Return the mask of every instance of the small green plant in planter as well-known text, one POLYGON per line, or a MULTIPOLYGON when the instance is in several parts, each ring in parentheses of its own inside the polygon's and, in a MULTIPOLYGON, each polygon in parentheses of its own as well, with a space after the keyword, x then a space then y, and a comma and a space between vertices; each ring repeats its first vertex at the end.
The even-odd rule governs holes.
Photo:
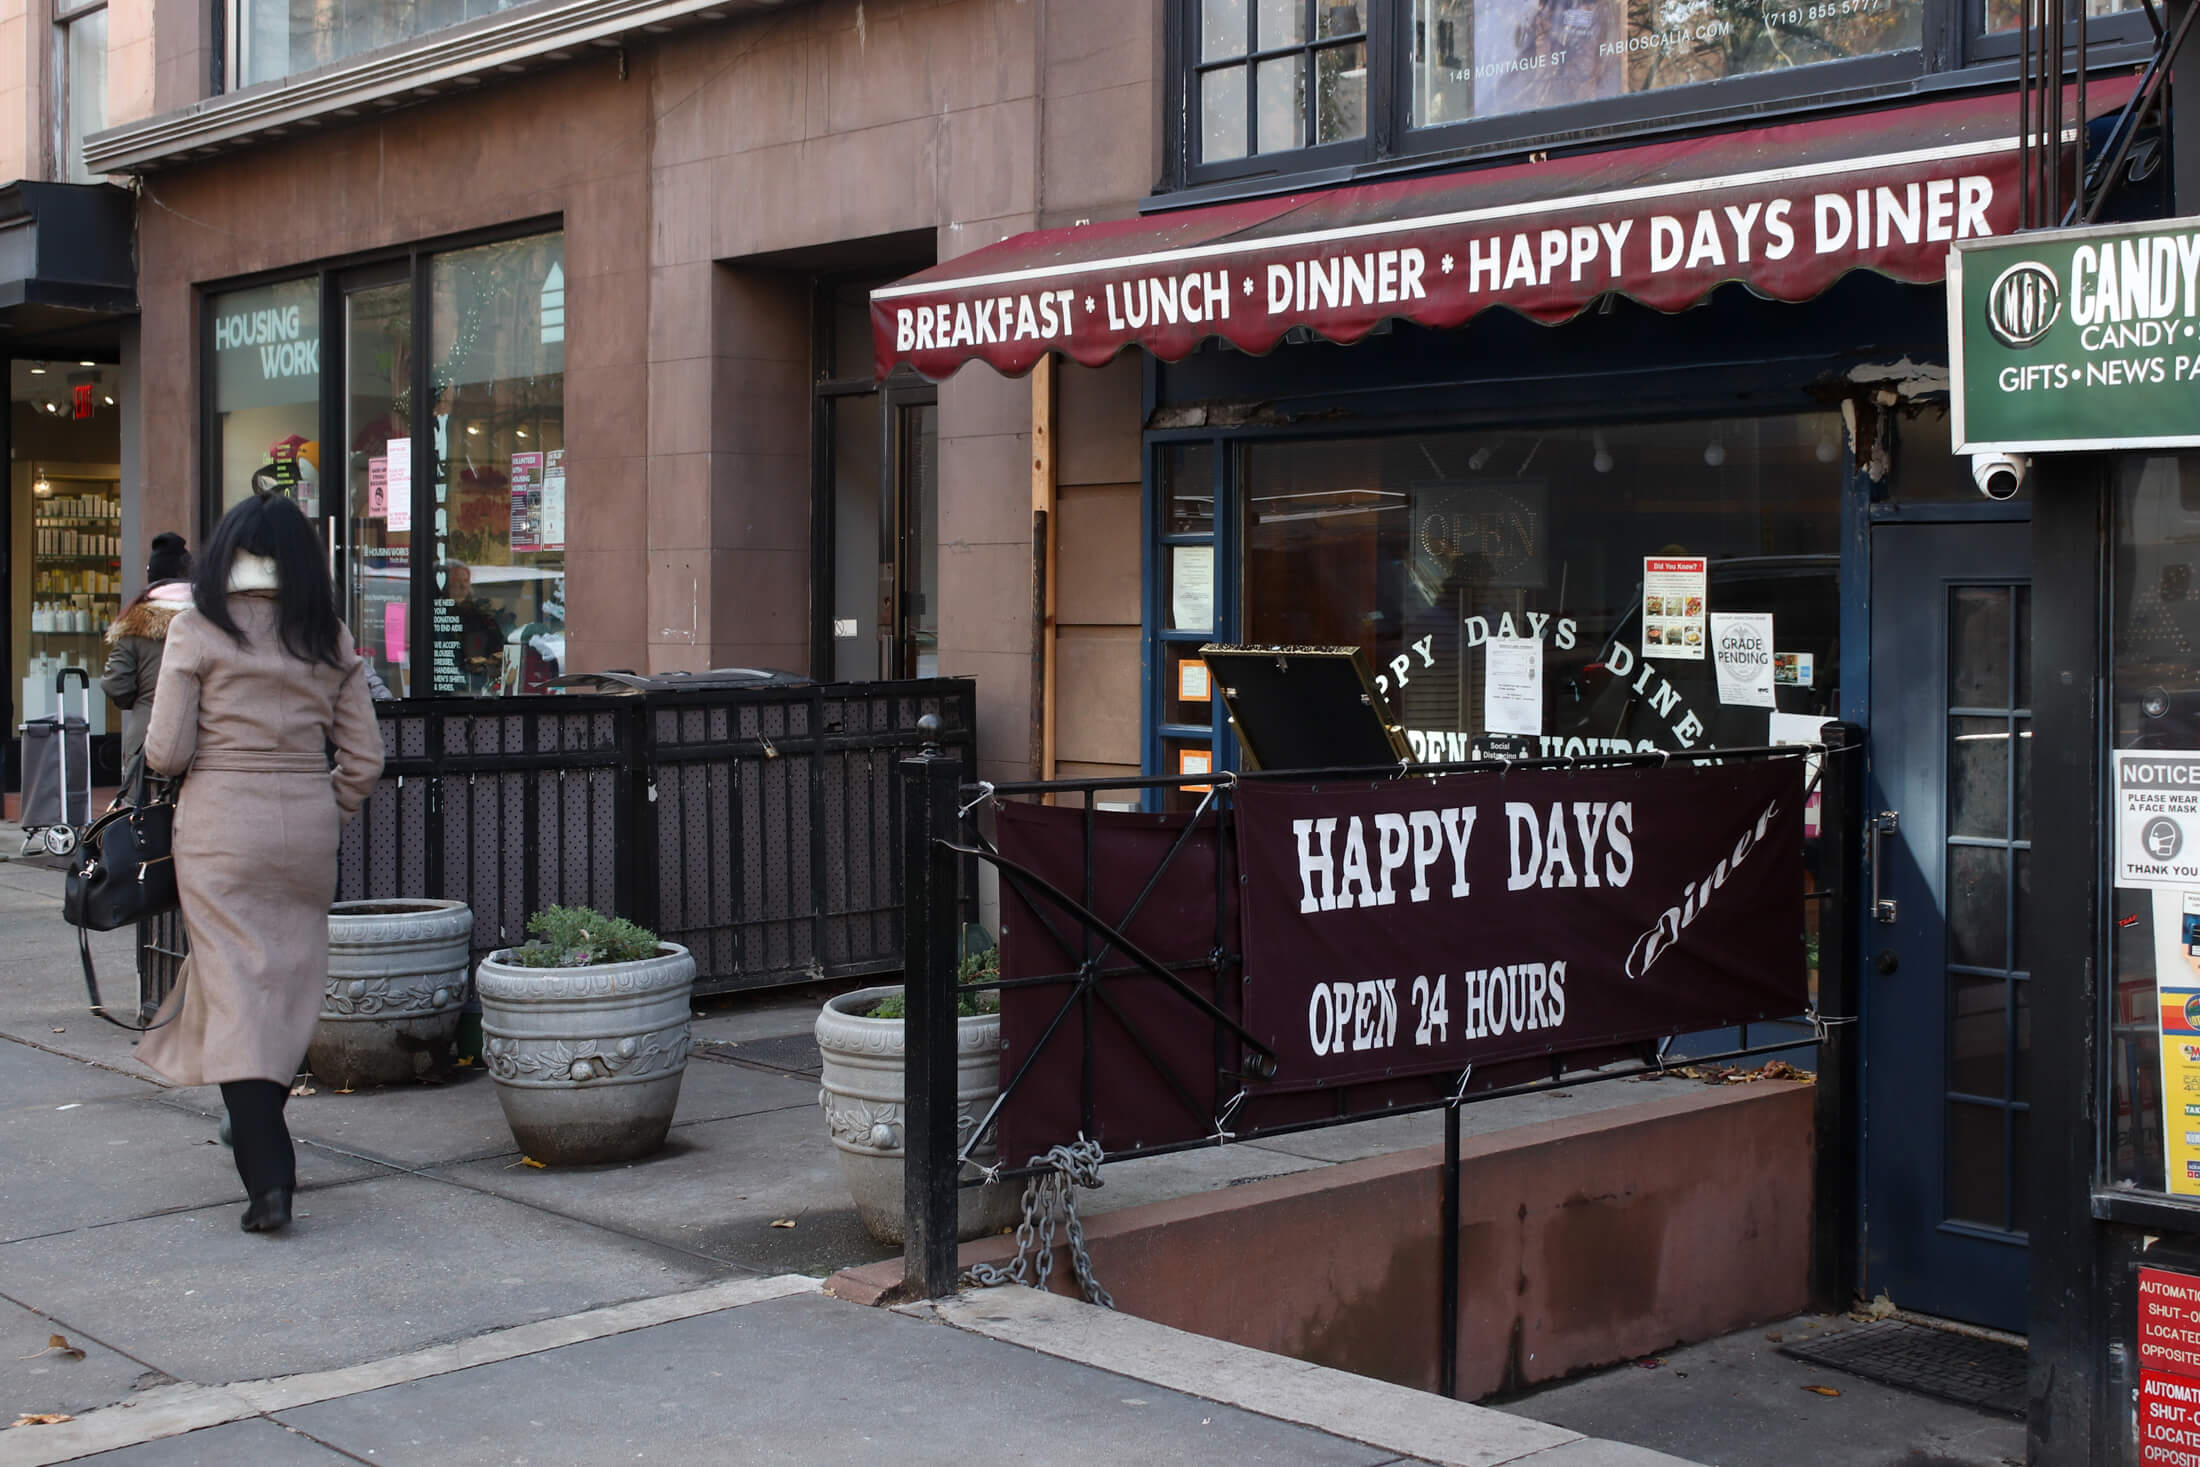
MULTIPOLYGON (((982 982, 997 982, 1000 976, 998 948, 987 949, 966 954, 958 966, 958 983, 964 985, 982 982)), ((958 1016, 967 1018, 1000 1011, 1000 993, 997 988, 958 993, 958 1016)), ((876 1002, 870 1011, 871 1016, 882 1019, 902 1019, 906 1017, 906 998, 904 990, 898 990, 876 1002)))
POLYGON ((626 919, 606 916, 590 908, 553 906, 533 916, 526 925, 531 941, 511 950, 510 961, 530 968, 565 968, 636 961, 657 955, 660 945, 657 935, 626 919))
POLYGON ((661 1147, 672 1118, 689 1052, 694 961, 688 951, 631 922, 584 908, 552 907, 535 914, 526 925, 530 941, 485 957, 476 976, 483 1007, 484 1057, 512 1132, 526 1156, 551 1165, 635 1160, 661 1147))

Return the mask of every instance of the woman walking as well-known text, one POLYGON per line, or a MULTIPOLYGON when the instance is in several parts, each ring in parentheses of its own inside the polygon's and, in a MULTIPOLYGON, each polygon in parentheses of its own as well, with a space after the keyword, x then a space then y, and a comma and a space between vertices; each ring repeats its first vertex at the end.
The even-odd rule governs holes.
POLYGON ((154 774, 183 777, 173 841, 179 895, 191 952, 138 1057, 177 1086, 219 1084, 231 1123, 235 1163, 251 1201, 240 1222, 246 1231, 273 1231, 289 1223, 296 1165, 282 1111, 317 1020, 327 973, 327 912, 336 890, 339 830, 367 798, 382 768, 383 752, 360 658, 336 611, 328 570, 317 537, 294 501, 273 495, 251 497, 226 514, 207 545, 193 581, 193 608, 171 622, 144 749, 146 767, 154 774))
POLYGON ((145 589, 124 609, 106 633, 110 650, 100 683, 109 700, 125 714, 122 737, 122 794, 131 803, 141 803, 144 797, 143 743, 157 684, 168 624, 191 603, 190 558, 183 536, 166 531, 152 540, 145 589))

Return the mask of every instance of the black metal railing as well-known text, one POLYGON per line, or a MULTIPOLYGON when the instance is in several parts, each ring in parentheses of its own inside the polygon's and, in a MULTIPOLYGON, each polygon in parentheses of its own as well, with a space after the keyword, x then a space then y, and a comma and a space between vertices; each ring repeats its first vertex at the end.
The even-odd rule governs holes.
MULTIPOLYGON (((338 899, 424 897, 463 900, 474 910, 474 958, 522 939, 527 918, 549 904, 584 905, 631 918, 695 953, 698 994, 899 970, 902 965, 901 806, 894 761, 922 746, 919 718, 937 720, 939 742, 975 766, 975 683, 960 678, 860 684, 378 704, 388 761, 380 783, 343 838, 338 899)), ((169 990, 187 945, 175 914, 140 927, 141 1006, 156 1006, 169 990)))
POLYGON ((904 1294, 938 1298, 957 1288, 958 1189, 1034 1175, 1041 1169, 1002 1162, 979 1177, 969 1162, 1007 1106, 1048 1062, 1084 1066, 1082 1135, 1095 1136, 1090 1015, 1107 1007, 1180 1104, 1200 1113, 1207 1096, 1220 1103, 1199 1115, 1198 1138, 1138 1146, 1105 1158, 1120 1161, 1435 1109, 1444 1112, 1442 1349, 1438 1376, 1447 1395, 1456 1385, 1460 1108, 1463 1104, 1660 1072, 1672 1064, 1712 1065, 1815 1049, 1820 1079, 1820 1224, 1813 1237, 1813 1275, 1820 1294, 1844 1288, 1856 1256, 1840 1140, 1853 1084, 1851 945, 1845 938, 1855 884, 1859 729, 1829 722, 1825 745, 1338 770, 1107 779, 968 785, 955 755, 931 747, 902 761, 907 962, 904 1294), (1363 778, 1801 757, 1817 755, 1820 828, 1807 853, 1806 931, 1816 935, 1815 1000, 1810 1014, 1738 1030, 1738 1041, 1709 1053, 1672 1054, 1670 1038, 1617 1053, 1557 1058, 1529 1075, 1517 1064, 1470 1087, 1472 1073, 1430 1077, 1420 1100, 1387 1093, 1362 1110, 1339 1101, 1332 1114, 1260 1120, 1246 1107, 1243 1080, 1264 1078, 1264 1049, 1225 1002, 1243 972, 1217 859, 1213 942, 1197 959, 1170 961, 1144 950, 1129 935, 1140 913, 1200 835, 1227 848, 1232 793, 1238 781, 1363 778), (1066 993, 1052 1021, 1017 1056, 988 1115, 966 1128, 957 1119, 956 1019, 959 995, 977 990, 1039 987, 1066 993), (1074 972, 963 983, 957 969, 970 863, 982 862, 998 872, 1005 904, 1012 891, 1061 951, 1082 959, 1074 972), (1209 787, 1151 871, 1130 873, 1114 885, 1138 893, 1112 921, 1098 912, 1093 801, 1105 793, 1209 787), (1005 799, 1076 800, 1083 809, 1083 870, 1076 891, 1003 857, 977 824, 983 805, 1005 799), (1108 994, 1116 979, 1162 985, 1214 1025, 1216 1077, 1180 1074, 1144 1039, 1108 994), (1081 1008, 1083 1042, 1049 1058, 1068 1017, 1081 1008))

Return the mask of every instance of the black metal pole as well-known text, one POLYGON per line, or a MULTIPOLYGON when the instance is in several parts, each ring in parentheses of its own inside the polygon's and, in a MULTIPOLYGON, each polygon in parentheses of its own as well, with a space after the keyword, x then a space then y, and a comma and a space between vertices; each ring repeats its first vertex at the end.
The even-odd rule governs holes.
POLYGON ((956 834, 960 762, 939 750, 939 719, 927 714, 917 724, 927 741, 922 752, 900 762, 904 819, 905 1173, 904 1293, 913 1299, 952 1295, 957 1286, 957 965, 958 927, 956 859, 946 845, 956 834))
POLYGON ((1441 1255, 1440 1346, 1440 1393, 1447 1398, 1457 1397, 1460 1267, 1459 1235, 1460 1225, 1460 1109, 1456 1102, 1446 1106, 1442 1190, 1440 1251, 1441 1255))

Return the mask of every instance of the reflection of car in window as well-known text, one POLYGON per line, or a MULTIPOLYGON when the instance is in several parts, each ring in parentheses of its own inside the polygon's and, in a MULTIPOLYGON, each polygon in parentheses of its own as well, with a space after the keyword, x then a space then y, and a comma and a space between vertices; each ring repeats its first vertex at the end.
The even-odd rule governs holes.
MULTIPOLYGON (((1573 665, 1555 661, 1546 670, 1546 735, 1564 739, 1623 741, 1631 747, 1684 748, 1760 746, 1768 742, 1768 709, 1721 704, 1712 658, 1644 657, 1645 646, 1683 645, 1709 654, 1692 627, 1685 640, 1676 629, 1661 642, 1644 628, 1640 586, 1610 637, 1573 665)), ((1689 613, 1771 613, 1776 658, 1808 656, 1812 675, 1809 685, 1775 681, 1775 699, 1779 712, 1835 716, 1839 646, 1838 555, 1733 557, 1709 562, 1706 606, 1688 597, 1689 613)), ((1551 753, 1579 753, 1585 750, 1552 748, 1551 753)))

